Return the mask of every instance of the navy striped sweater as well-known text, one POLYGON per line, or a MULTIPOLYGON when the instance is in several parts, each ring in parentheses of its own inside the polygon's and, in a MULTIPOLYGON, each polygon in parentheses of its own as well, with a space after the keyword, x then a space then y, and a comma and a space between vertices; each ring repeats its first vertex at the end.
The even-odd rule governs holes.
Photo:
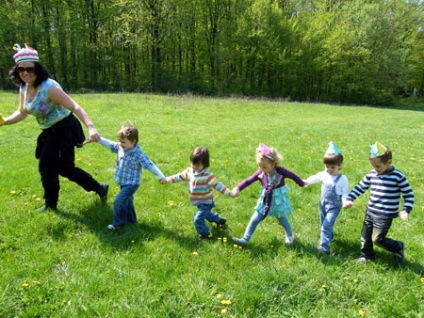
POLYGON ((370 197, 367 211, 376 215, 382 215, 390 217, 395 217, 398 215, 400 202, 400 196, 402 195, 404 202, 403 209, 409 213, 411 212, 414 202, 414 194, 412 189, 404 174, 392 166, 388 172, 380 175, 374 170, 370 171, 355 187, 348 196, 346 200, 353 201, 368 190, 370 187, 370 197))

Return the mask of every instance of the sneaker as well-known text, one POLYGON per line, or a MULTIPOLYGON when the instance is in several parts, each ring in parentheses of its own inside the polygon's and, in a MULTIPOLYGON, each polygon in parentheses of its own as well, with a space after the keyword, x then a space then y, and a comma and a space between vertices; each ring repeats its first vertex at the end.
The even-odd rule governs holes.
POLYGON ((227 220, 226 219, 221 217, 219 221, 214 223, 218 224, 217 225, 218 227, 222 226, 220 227, 224 226, 227 220))
POLYGON ((102 202, 107 202, 107 200, 109 185, 107 184, 100 184, 100 186, 97 192, 102 202))
POLYGON ((404 243, 400 241, 401 249, 398 251, 394 253, 393 252, 393 257, 395 264, 399 264, 403 261, 404 257, 404 251, 405 245, 404 243))
POLYGON ((53 207, 48 205, 43 205, 43 206, 35 210, 38 212, 44 212, 48 210, 57 210, 57 207, 53 207))
POLYGON ((248 243, 245 239, 241 239, 236 237, 233 237, 232 239, 236 244, 241 245, 239 246, 246 245, 248 243))
POLYGON ((294 235, 291 236, 286 236, 285 240, 285 244, 289 244, 287 245, 293 244, 295 236, 294 238, 294 235))
POLYGON ((356 262, 356 263, 361 264, 365 263, 369 260, 365 257, 361 257, 357 259, 356 262))
POLYGON ((321 255, 329 255, 330 253, 330 251, 325 250, 325 249, 321 247, 319 248, 318 249, 318 253, 321 255))
POLYGON ((112 224, 109 224, 107 227, 109 230, 114 231, 118 229, 118 227, 116 227, 112 224))

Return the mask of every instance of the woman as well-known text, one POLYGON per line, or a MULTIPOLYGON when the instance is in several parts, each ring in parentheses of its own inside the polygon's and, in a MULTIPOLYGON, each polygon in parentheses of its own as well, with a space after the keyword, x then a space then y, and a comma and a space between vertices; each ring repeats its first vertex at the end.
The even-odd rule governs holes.
POLYGON ((38 211, 57 208, 60 187, 59 180, 59 175, 65 177, 81 186, 87 191, 94 191, 99 195, 102 201, 107 201, 108 184, 99 184, 90 174, 79 168, 75 167, 75 159, 74 146, 81 147, 85 139, 82 127, 75 115, 81 120, 88 129, 89 135, 88 142, 99 140, 99 133, 83 108, 81 107, 64 92, 59 84, 51 78, 48 72, 39 62, 38 52, 32 48, 26 46, 22 48, 16 43, 14 49, 18 52, 13 56, 16 64, 9 71, 10 78, 20 89, 20 100, 18 109, 12 114, 6 118, 3 124, 8 125, 17 123, 25 119, 30 114, 35 117, 42 131, 37 140, 36 157, 39 161, 39 170, 44 190, 44 198, 45 204, 38 211))

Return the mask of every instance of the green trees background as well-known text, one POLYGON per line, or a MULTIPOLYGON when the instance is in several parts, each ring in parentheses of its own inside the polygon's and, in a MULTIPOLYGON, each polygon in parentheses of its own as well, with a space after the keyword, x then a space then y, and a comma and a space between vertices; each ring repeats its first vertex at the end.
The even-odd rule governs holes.
POLYGON ((390 104, 396 97, 414 94, 424 95, 424 55, 423 4, 418 0, 3 0, 0 12, 0 89, 12 89, 7 70, 13 65, 13 43, 26 43, 39 51, 43 63, 66 90, 76 90, 203 94, 207 95, 275 97, 291 100, 370 104, 390 104))

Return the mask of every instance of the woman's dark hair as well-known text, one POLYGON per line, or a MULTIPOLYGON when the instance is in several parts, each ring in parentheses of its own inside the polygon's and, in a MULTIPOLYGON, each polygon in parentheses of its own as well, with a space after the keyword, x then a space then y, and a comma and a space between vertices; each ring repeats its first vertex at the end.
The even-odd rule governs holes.
MULTIPOLYGON (((34 64, 36 79, 33 86, 37 87, 43 82, 49 78, 51 77, 47 70, 39 63, 38 62, 34 62, 34 64)), ((19 64, 15 64, 9 71, 9 75, 11 80, 19 87, 24 84, 26 83, 20 78, 18 68, 19 64)))
POLYGON ((202 164, 204 168, 208 168, 209 166, 209 153, 207 148, 203 147, 198 147, 191 153, 190 158, 191 163, 195 164, 200 163, 202 164))

